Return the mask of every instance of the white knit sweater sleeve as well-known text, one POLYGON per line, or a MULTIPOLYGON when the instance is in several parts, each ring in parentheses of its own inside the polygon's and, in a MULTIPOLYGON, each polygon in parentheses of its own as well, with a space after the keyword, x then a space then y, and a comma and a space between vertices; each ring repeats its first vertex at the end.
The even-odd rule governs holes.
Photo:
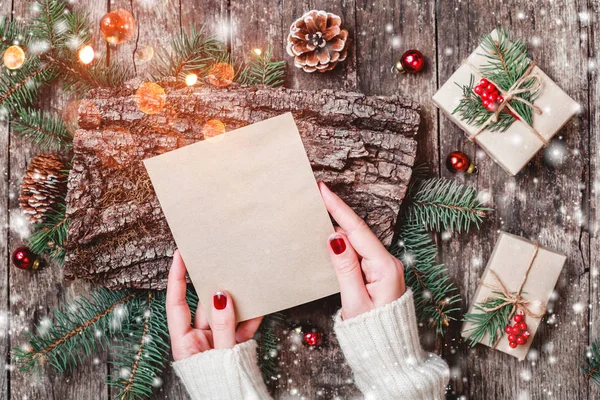
POLYGON ((196 354, 188 358, 173 363, 173 367, 185 386, 192 400, 255 400, 272 399, 264 383, 257 363, 256 354, 257 343, 253 339, 237 345, 231 349, 211 350, 196 354))
POLYGON ((340 313, 336 314, 334 328, 338 340, 348 363, 353 370, 355 383, 367 399, 384 399, 437 400, 445 399, 446 386, 449 379, 449 370, 447 364, 437 355, 426 353, 420 345, 414 308, 412 291, 408 288, 406 293, 394 302, 347 320, 341 320, 340 313))

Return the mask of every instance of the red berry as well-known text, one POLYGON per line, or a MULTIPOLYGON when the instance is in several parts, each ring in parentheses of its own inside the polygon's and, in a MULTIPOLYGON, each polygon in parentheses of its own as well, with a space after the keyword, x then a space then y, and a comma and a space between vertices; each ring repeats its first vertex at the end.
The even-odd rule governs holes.
POLYGON ((507 336, 509 342, 513 342, 517 341, 517 336, 514 334, 509 334, 508 337, 507 336))
POLYGON ((509 342, 509 346, 512 348, 516 348, 517 347, 517 343, 515 342, 509 342))
POLYGON ((515 314, 513 318, 515 322, 520 323, 518 322, 522 322, 524 318, 522 314, 515 314))
POLYGON ((517 344, 522 345, 524 345, 527 341, 527 339, 522 336, 518 336, 516 339, 517 344))
POLYGON ((488 100, 488 104, 484 106, 488 111, 492 112, 496 111, 497 107, 497 105, 493 102, 489 102, 488 100))
POLYGON ((495 87, 493 84, 490 83, 489 82, 485 88, 487 92, 491 92, 497 89, 495 87))
POLYGON ((512 326, 508 325, 507 327, 506 325, 505 331, 507 334, 511 334, 513 333, 513 329, 512 326))
POLYGON ((526 339, 528 339, 531 335, 528 331, 525 331, 522 333, 522 337, 526 339))
POLYGON ((518 326, 518 324, 514 324, 516 325, 513 325, 512 330, 513 328, 513 332, 515 335, 519 335, 521 334, 521 330, 518 326))
POLYGON ((483 92, 483 88, 479 85, 474 88, 474 91, 477 95, 481 95, 483 92))
POLYGON ((487 79, 483 78, 482 78, 479 83, 479 85, 481 85, 483 87, 487 86, 489 82, 487 79))
POLYGON ((482 105, 487 108, 490 103, 489 100, 485 99, 482 100, 482 105))
POLYGON ((498 96, 496 91, 493 92, 489 93, 488 94, 488 100, 492 102, 496 102, 498 96))
POLYGON ((504 99, 501 95, 498 95, 497 100, 496 100, 499 104, 503 103, 504 99))
POLYGON ((519 330, 522 331, 526 331, 527 329, 527 324, 523 321, 522 321, 517 324, 514 325, 518 326, 519 330))

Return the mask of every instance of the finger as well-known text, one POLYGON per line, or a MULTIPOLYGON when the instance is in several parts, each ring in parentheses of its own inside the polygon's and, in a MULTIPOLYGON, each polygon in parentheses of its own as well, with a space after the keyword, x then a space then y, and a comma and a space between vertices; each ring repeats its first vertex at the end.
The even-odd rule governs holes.
POLYGON ((245 321, 239 324, 238 328, 237 328, 235 337, 237 343, 241 343, 246 341, 252 339, 254 335, 259 327, 262 321, 263 317, 258 317, 253 319, 245 321))
POLYGON ((388 252, 366 224, 358 215, 322 182, 320 182, 319 187, 323 200, 328 211, 335 220, 345 232, 350 242, 358 254, 367 259, 381 259, 388 256, 388 252))
POLYGON ((341 233, 334 233, 328 240, 328 244, 329 254, 339 283, 342 305, 342 310, 343 318, 346 319, 356 316, 372 309, 372 301, 367 292, 359 260, 357 255, 345 235, 341 233))
POLYGON ((205 330, 210 329, 210 327, 204 309, 201 304, 198 304, 195 315, 194 320, 194 327, 198 329, 205 330))
POLYGON ((177 339, 182 337, 191 330, 191 316, 189 307, 186 300, 186 290, 187 286, 186 279, 186 268, 178 250, 174 252, 173 262, 168 277, 166 303, 166 311, 170 336, 177 339))
POLYGON ((219 290, 213 297, 213 304, 211 310, 211 329, 213 333, 214 349, 227 349, 232 348, 236 345, 235 334, 236 324, 234 306, 231 298, 228 293, 219 290))

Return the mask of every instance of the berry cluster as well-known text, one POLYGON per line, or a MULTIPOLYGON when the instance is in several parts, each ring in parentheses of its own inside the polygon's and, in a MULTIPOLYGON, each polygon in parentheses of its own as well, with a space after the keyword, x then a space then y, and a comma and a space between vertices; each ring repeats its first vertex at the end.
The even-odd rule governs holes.
POLYGON ((525 315, 521 312, 513 316, 514 323, 512 326, 507 324, 505 331, 508 335, 509 346, 512 348, 516 348, 518 345, 522 345, 526 344, 528 339, 531 335, 527 330, 527 325, 525 322, 525 315))
POLYGON ((474 88, 474 92, 481 98, 482 104, 488 111, 492 112, 496 111, 498 105, 502 103, 504 99, 499 93, 495 85, 491 84, 487 79, 483 78, 479 82, 474 88))

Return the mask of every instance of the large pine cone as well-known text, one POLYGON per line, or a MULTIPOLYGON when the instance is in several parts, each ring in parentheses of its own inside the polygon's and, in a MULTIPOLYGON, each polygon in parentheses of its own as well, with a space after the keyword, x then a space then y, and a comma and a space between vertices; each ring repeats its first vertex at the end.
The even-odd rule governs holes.
POLYGON ((312 72, 316 71, 323 72, 331 70, 340 62, 347 58, 348 31, 341 28, 341 18, 334 14, 323 11, 312 10, 305 14, 291 25, 288 40, 287 51, 290 56, 295 57, 295 66, 301 68, 306 72, 312 72))
POLYGON ((41 154, 34 157, 29 165, 23 178, 23 182, 21 186, 19 201, 20 208, 30 223, 35 224, 43 222, 48 215, 65 196, 67 189, 67 176, 64 171, 66 167, 58 156, 51 154, 41 154))

